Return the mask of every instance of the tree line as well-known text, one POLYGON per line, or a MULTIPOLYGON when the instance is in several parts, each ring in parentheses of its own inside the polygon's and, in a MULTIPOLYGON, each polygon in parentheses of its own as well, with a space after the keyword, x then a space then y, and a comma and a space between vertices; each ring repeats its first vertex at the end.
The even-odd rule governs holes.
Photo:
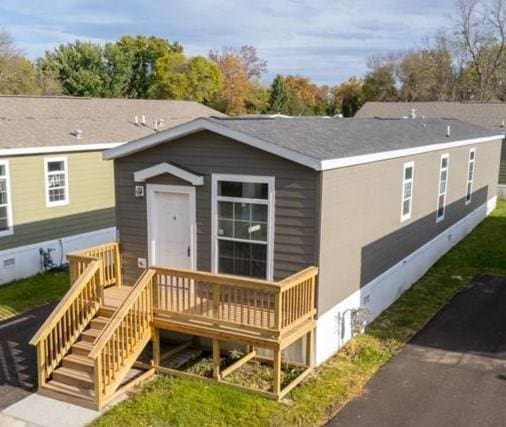
POLYGON ((101 44, 79 41, 61 45, 32 62, 23 55, 6 31, 0 31, 0 93, 7 94, 71 95, 80 96, 195 100, 231 115, 275 113, 290 115, 328 115, 341 114, 352 117, 365 101, 484 101, 495 100, 506 101, 506 0, 456 0, 453 21, 420 47, 370 57, 367 63, 368 70, 362 78, 355 77, 335 86, 319 85, 301 75, 277 75, 269 86, 263 83, 262 78, 267 69, 267 60, 260 58, 254 46, 229 47, 210 51, 207 56, 188 56, 180 43, 153 36, 123 36, 117 41, 101 44))

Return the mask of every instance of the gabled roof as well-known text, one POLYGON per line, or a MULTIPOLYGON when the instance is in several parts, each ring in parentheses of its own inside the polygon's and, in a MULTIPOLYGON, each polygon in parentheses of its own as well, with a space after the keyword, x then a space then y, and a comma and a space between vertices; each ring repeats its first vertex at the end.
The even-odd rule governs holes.
POLYGON ((497 131, 451 119, 406 120, 402 119, 361 119, 317 118, 288 118, 263 116, 259 117, 229 118, 201 118, 165 131, 129 143, 105 152, 103 158, 110 159, 120 158, 199 131, 207 130, 260 149, 317 170, 331 169, 430 151, 489 141, 503 137, 497 131), (450 125, 450 136, 446 135, 450 125))
POLYGON ((189 121, 198 117, 216 116, 222 114, 197 102, 185 101, 116 99, 77 97, 65 97, 5 96, 0 95, 0 155, 19 154, 35 152, 59 151, 107 148, 156 133, 155 121, 162 122, 158 126, 160 131, 189 121), (82 131, 79 139, 74 133, 78 129, 82 131), (147 120, 145 125, 141 124, 142 116, 147 120), (135 125, 135 116, 137 116, 139 124, 135 125))
POLYGON ((506 126, 506 102, 367 102, 355 115, 356 118, 371 118, 375 117, 388 118, 400 118, 410 115, 412 109, 416 109, 416 116, 420 118, 424 116, 428 118, 439 118, 443 117, 456 119, 482 126, 494 128, 502 128, 506 126))

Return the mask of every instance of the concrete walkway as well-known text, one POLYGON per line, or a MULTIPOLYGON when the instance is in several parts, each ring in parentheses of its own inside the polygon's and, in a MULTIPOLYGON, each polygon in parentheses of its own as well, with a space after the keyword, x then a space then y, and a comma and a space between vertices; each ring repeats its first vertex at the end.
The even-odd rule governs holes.
POLYGON ((332 426, 389 427, 400 426, 405 427, 500 426, 506 423, 506 279, 483 276, 477 278, 454 298, 411 342, 369 382, 363 395, 346 405, 328 425, 332 426))

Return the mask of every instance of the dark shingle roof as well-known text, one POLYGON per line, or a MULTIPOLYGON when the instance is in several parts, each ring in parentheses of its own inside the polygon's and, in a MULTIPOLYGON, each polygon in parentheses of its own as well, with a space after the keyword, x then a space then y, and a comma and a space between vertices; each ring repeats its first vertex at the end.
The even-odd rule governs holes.
POLYGON ((355 117, 360 118, 382 117, 385 118, 400 118, 409 115, 412 109, 415 109, 417 117, 423 116, 433 118, 443 117, 452 118, 479 125, 495 128, 503 127, 506 122, 506 102, 403 102, 367 102, 357 113, 355 117))
POLYGON ((0 96, 0 149, 9 148, 19 148, 125 142, 154 134, 154 120, 163 119, 163 124, 159 129, 166 129, 189 121, 198 117, 206 117, 220 113, 196 102, 186 101, 114 99, 63 97, 0 96), (145 114, 147 126, 134 125, 134 116, 140 117, 145 114), (82 138, 78 139, 71 134, 76 129, 82 129, 82 138))
POLYGON ((319 118, 282 118, 257 117, 253 118, 208 118, 203 120, 211 122, 301 154, 317 160, 335 159, 441 144, 498 135, 498 131, 452 119, 383 119, 373 118, 367 119, 319 118), (450 137, 447 136, 447 126, 450 126, 450 137))

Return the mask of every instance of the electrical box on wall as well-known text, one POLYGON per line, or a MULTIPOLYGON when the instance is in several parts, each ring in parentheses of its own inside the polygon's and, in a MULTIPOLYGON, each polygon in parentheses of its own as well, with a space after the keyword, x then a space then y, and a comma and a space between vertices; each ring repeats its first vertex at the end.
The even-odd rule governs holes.
POLYGON ((143 269, 147 268, 147 260, 144 258, 138 258, 137 262, 138 268, 142 268, 143 269))
POLYGON ((135 188, 135 196, 136 198, 140 198, 144 197, 144 186, 140 185, 136 185, 135 188))

